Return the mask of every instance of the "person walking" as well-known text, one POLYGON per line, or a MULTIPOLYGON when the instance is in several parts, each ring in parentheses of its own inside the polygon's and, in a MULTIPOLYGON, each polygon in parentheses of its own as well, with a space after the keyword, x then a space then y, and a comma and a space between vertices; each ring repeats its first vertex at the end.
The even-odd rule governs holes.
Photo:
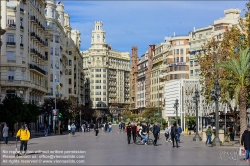
POLYGON ((169 138, 169 132, 170 134, 168 126, 166 126, 164 133, 166 140, 167 143, 169 138))
POLYGON ((69 135, 71 132, 71 127, 69 123, 68 125, 68 129, 69 135))
POLYGON ((176 147, 178 148, 179 147, 178 144, 177 135, 178 137, 178 130, 176 126, 177 125, 172 123, 171 126, 171 138, 173 145, 172 149, 173 148, 175 147, 174 142, 176 142, 176 147))
POLYGON ((153 125, 153 129, 154 143, 153 141, 154 146, 159 146, 157 144, 158 136, 160 132, 160 127, 158 126, 158 122, 155 122, 154 127, 153 125))
POLYGON ((245 159, 248 163, 250 160, 249 161, 250 146, 250 124, 247 125, 247 131, 246 129, 242 135, 241 140, 241 145, 244 146, 245 152, 245 159))
POLYGON ((208 144, 211 144, 212 130, 211 126, 210 125, 206 131, 207 138, 206 142, 206 146, 208 144))
POLYGON ((86 124, 83 124, 83 129, 85 133, 86 131, 86 124))
POLYGON ((72 135, 74 136, 75 134, 76 127, 74 123, 72 123, 71 127, 70 125, 72 135))
POLYGON ((109 126, 109 132, 112 132, 112 123, 110 121, 109 126))
POLYGON ((181 125, 180 127, 178 123, 177 125, 178 133, 177 140, 179 144, 180 142, 180 136, 182 132, 182 130, 181 125))
POLYGON ((136 141, 137 129, 137 127, 134 122, 132 125, 132 134, 134 144, 136 141))
POLYGON ((171 124, 168 128, 169 134, 170 138, 169 136, 168 142, 172 142, 171 135, 171 126, 172 128, 171 124))
POLYGON ((99 126, 97 122, 96 123, 94 127, 95 133, 96 138, 97 137, 99 132, 99 126))
POLYGON ((19 154, 22 155, 22 154, 25 155, 26 155, 27 147, 28 140, 30 139, 30 133, 28 129, 24 127, 26 126, 22 125, 20 129, 18 131, 16 135, 16 137, 20 137, 20 144, 21 142, 20 146, 20 150, 19 154), (24 154, 22 152, 24 149, 24 154))
POLYGON ((4 123, 4 126, 2 131, 4 140, 4 142, 7 146, 8 142, 8 139, 9 127, 8 128, 6 123, 4 123))
POLYGON ((131 136, 132 128, 130 123, 129 121, 127 128, 126 126, 127 138, 128 143, 129 145, 131 140, 131 136))
POLYGON ((109 124, 108 126, 108 122, 107 121, 104 127, 105 132, 107 132, 109 124))
POLYGON ((45 125, 45 137, 48 136, 48 125, 45 125))
POLYGON ((229 125, 225 131, 225 135, 224 139, 222 143, 222 146, 224 146, 224 144, 227 140, 231 146, 235 145, 230 141, 230 136, 229 125))

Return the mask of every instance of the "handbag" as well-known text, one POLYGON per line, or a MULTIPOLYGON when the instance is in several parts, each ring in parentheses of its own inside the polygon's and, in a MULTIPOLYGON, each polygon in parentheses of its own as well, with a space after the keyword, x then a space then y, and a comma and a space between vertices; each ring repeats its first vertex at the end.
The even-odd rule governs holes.
POLYGON ((245 155, 245 151, 244 147, 240 147, 239 150, 239 156, 241 156, 245 155))

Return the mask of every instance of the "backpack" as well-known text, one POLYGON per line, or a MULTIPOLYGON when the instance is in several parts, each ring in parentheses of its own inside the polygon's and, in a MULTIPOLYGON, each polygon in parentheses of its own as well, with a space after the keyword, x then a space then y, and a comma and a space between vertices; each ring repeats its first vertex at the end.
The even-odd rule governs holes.
POLYGON ((182 133, 182 128, 180 127, 178 127, 178 133, 182 133))

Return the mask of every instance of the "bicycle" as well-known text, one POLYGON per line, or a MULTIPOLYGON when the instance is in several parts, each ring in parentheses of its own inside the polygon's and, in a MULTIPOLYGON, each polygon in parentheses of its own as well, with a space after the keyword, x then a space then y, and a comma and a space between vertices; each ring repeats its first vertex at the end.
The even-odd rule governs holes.
MULTIPOLYGON (((135 143, 137 145, 143 145, 146 143, 142 142, 142 138, 138 136, 137 138, 138 138, 135 143)), ((149 137, 149 133, 148 135, 147 142, 146 140, 147 145, 153 145, 153 139, 150 139, 149 137)))

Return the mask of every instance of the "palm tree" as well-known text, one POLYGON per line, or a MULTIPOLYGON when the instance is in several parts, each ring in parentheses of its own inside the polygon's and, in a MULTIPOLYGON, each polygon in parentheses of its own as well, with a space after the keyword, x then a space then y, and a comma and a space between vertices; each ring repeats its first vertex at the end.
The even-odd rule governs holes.
POLYGON ((229 60, 218 64, 218 68, 219 67, 227 71, 231 72, 233 76, 232 79, 228 80, 222 80, 226 82, 227 82, 228 85, 232 85, 235 87, 234 90, 234 96, 236 103, 240 105, 239 106, 240 112, 239 111, 240 119, 240 137, 246 129, 247 123, 246 117, 247 117, 246 111, 247 95, 247 86, 249 82, 249 77, 250 65, 249 61, 250 59, 249 48, 240 51, 240 56, 239 58, 233 57, 229 60))

